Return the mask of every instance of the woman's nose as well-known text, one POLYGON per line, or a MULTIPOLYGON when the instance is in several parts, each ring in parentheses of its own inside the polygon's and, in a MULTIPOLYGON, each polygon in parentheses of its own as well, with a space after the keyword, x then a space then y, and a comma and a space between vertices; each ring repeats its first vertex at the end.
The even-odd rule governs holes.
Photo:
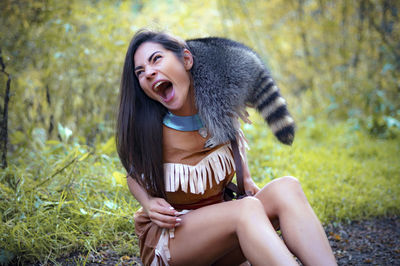
POLYGON ((151 78, 155 76, 156 72, 154 68, 150 67, 148 67, 145 72, 147 78, 151 78))

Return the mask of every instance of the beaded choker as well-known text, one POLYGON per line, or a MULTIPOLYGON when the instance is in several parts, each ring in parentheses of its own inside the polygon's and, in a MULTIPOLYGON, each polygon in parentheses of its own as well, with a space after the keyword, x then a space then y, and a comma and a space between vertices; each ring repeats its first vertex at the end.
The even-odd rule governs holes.
POLYGON ((196 131, 196 129, 203 138, 207 137, 207 131, 202 122, 200 118, 197 114, 190 116, 179 116, 175 115, 170 112, 169 112, 164 116, 163 123, 164 125, 170 128, 180 131, 196 131))

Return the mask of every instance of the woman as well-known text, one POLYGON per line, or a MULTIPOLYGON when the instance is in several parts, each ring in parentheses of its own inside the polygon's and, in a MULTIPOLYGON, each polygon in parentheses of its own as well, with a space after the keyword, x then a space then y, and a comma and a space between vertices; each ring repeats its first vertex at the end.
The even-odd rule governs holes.
POLYGON ((135 227, 139 240, 141 259, 145 265, 238 265, 247 260, 253 265, 297 265, 291 252, 305 265, 337 265, 321 225, 309 204, 297 179, 290 177, 275 179, 260 190, 252 180, 247 166, 242 135, 237 136, 244 170, 244 188, 254 195, 240 200, 224 202, 222 196, 224 187, 234 176, 234 166, 230 143, 211 148, 203 148, 208 137, 198 116, 194 98, 194 88, 190 72, 194 58, 185 43, 165 34, 141 30, 134 36, 127 51, 121 83, 120 102, 117 130, 117 146, 121 161, 128 172, 128 187, 143 208, 135 214, 135 227), (275 228, 280 228, 284 242, 277 235, 275 228))

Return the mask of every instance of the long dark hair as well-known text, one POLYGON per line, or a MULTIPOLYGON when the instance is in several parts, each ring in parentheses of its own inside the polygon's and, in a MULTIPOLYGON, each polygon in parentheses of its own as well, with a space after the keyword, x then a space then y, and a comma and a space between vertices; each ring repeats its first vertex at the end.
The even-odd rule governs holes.
POLYGON ((186 47, 185 43, 174 38, 164 33, 145 30, 140 30, 133 36, 126 54, 120 86, 120 102, 117 122, 116 135, 116 140, 117 150, 121 161, 129 176, 135 179, 150 195, 165 198, 164 174, 163 167, 162 134, 162 119, 168 110, 160 103, 151 99, 144 93, 134 72, 134 55, 139 46, 146 42, 151 42, 160 44, 166 49, 171 51, 181 60, 183 60, 183 52, 186 47))

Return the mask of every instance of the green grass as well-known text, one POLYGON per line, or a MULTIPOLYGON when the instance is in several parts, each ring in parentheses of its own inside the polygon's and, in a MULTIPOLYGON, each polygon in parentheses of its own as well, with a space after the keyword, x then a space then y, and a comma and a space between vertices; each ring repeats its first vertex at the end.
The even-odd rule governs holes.
POLYGON ((25 157, 16 156, 13 161, 13 165, 0 174, 0 219, 0 264, 8 261, 14 257, 21 263, 29 261, 53 262, 57 258, 78 250, 84 253, 94 250, 101 245, 106 245, 122 254, 138 255, 137 241, 134 235, 134 223, 133 216, 139 205, 128 192, 125 178, 122 173, 118 159, 110 146, 114 139, 102 145, 95 151, 90 151, 87 147, 80 145, 65 144, 53 141, 49 142, 41 147, 36 147, 36 152, 24 150, 16 153, 20 155, 25 154, 25 157))
POLYGON ((375 216, 394 215, 400 214, 400 165, 400 139, 377 139, 370 136, 350 123, 340 122, 335 123, 327 120, 317 121, 310 119, 298 126, 294 144, 290 147, 278 143, 269 131, 259 129, 266 126, 258 116, 253 114, 254 124, 244 126, 245 134, 249 140, 251 149, 248 153, 248 159, 252 176, 261 186, 275 178, 287 175, 295 176, 299 179, 308 198, 315 211, 322 222, 341 221, 366 218, 375 216))
MULTIPOLYGON (((112 138, 106 143, 100 144, 94 149, 82 145, 52 141, 44 142, 40 139, 33 139, 29 147, 20 147, 12 152, 8 168, 0 172, 0 264, 8 262, 13 258, 21 263, 32 261, 48 262, 77 250, 84 254, 106 244, 121 255, 138 255, 137 240, 134 235, 134 226, 133 215, 139 206, 128 191, 122 168, 116 155, 112 138)), ((325 119, 319 121, 310 118, 299 124, 294 144, 290 147, 278 143, 257 115, 252 114, 253 125, 244 125, 244 131, 249 141, 251 149, 248 153, 249 165, 254 179, 261 186, 280 176, 291 175, 299 179, 311 204, 319 217, 324 223, 366 218, 374 216, 400 215, 400 139, 375 139, 348 122, 332 122, 325 119)))

